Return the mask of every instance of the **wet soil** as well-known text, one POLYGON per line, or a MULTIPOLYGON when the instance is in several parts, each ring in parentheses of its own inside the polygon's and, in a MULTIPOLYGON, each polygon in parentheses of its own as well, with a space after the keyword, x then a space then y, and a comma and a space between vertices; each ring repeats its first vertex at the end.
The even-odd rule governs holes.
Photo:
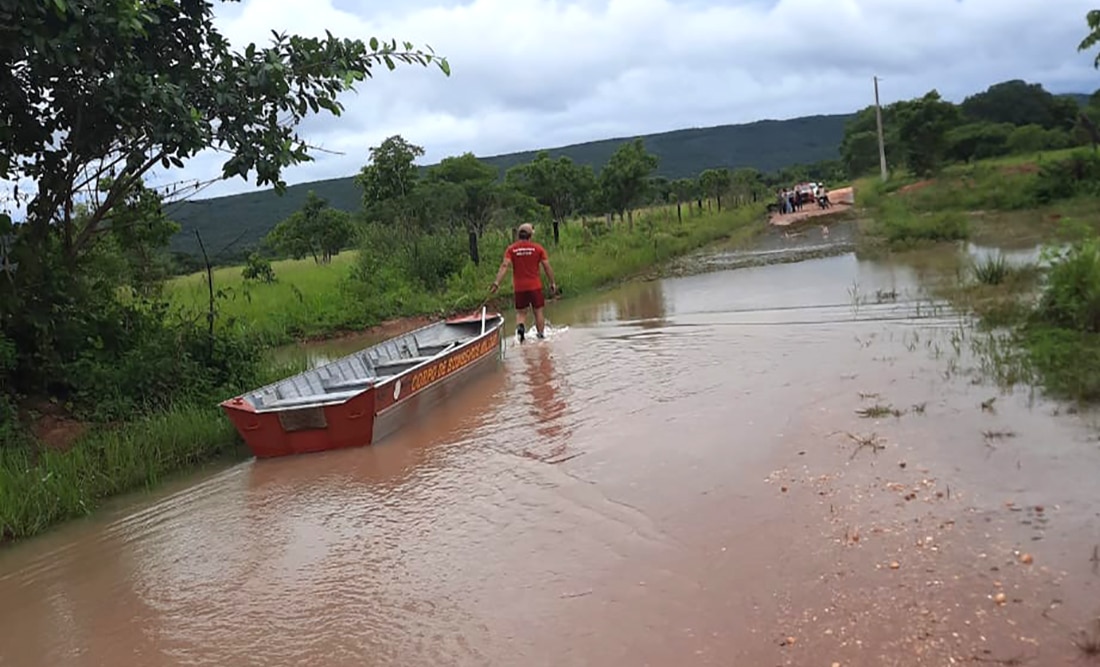
MULTIPOLYGON (((1100 611, 1100 499, 1094 491, 1100 456, 1096 414, 1050 402, 1026 387, 1000 388, 987 381, 973 347, 979 334, 926 295, 921 282, 952 261, 917 255, 867 261, 828 246, 844 234, 831 230, 829 239, 801 237, 824 256, 785 264, 703 261, 694 271, 551 305, 549 340, 508 347, 500 369, 475 379, 390 438, 369 448, 242 464, 168 488, 0 553, 0 665, 625 665, 838 665, 1085 664, 1079 634, 1100 611)), ((778 235, 769 250, 798 250, 778 235)))

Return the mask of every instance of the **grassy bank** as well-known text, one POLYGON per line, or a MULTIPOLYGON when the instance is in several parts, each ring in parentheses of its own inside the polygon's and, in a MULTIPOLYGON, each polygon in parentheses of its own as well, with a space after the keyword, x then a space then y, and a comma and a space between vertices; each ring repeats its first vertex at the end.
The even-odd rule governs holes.
MULTIPOLYGON (((425 240, 416 266, 405 272, 396 266, 364 266, 368 260, 357 250, 342 252, 328 264, 317 264, 311 259, 273 262, 276 279, 272 284, 243 280, 240 267, 218 269, 214 273, 214 286, 218 292, 218 325, 255 335, 269 346, 367 328, 392 318, 442 314, 475 307, 483 301, 511 236, 497 229, 481 237, 481 262, 478 266, 462 258, 466 235, 425 240), (453 270, 441 271, 436 284, 428 286, 409 274, 455 258, 460 262, 453 270)), ((603 221, 574 221, 561 227, 560 243, 555 245, 548 229, 540 229, 535 238, 547 248, 557 281, 565 296, 586 292, 631 277, 658 263, 732 235, 747 236, 764 228, 763 205, 685 215, 679 223, 674 207, 648 209, 635 215, 633 231, 621 222, 608 227, 603 221)), ((176 304, 197 314, 207 309, 209 300, 205 273, 179 277, 168 284, 170 296, 176 304)), ((497 297, 498 304, 506 304, 512 288, 506 279, 497 297)))
POLYGON ((984 351, 1001 380, 1030 380, 1057 398, 1086 402, 1100 401, 1100 207, 1096 176, 1100 174, 1100 158, 1093 151, 1079 149, 950 166, 934 179, 919 180, 902 174, 885 183, 871 178, 857 182, 856 198, 861 214, 860 253, 902 252, 965 241, 1022 249, 1042 247, 1041 261, 1013 265, 1001 254, 962 265, 954 279, 932 285, 932 291, 961 310, 976 315, 984 328, 999 333, 984 351))
MULTIPOLYGON (((205 400, 186 403, 142 416, 124 424, 94 428, 76 440, 71 447, 52 447, 31 441, 0 447, 0 544, 37 534, 62 521, 91 513, 107 498, 127 492, 151 488, 167 477, 216 460, 241 460, 249 454, 216 403, 220 396, 205 400)), ((266 367, 262 378, 265 382, 303 369, 298 364, 285 363, 266 367)))
POLYGON ((89 513, 105 498, 124 492, 154 485, 166 475, 233 453, 237 447, 237 440, 230 424, 212 407, 185 406, 165 413, 157 414, 114 429, 102 429, 86 436, 67 452, 49 448, 15 447, 0 448, 0 533, 4 538, 17 539, 35 534, 60 521, 89 513))
POLYGON ((1100 204, 1095 177, 1100 175, 1100 156, 1089 149, 1073 149, 979 161, 969 164, 948 165, 935 179, 919 179, 903 171, 892 175, 886 183, 873 176, 858 179, 854 185, 857 208, 862 215, 860 248, 864 252, 884 250, 898 251, 939 243, 988 237, 1003 240, 1005 235, 1025 235, 1036 244, 1057 235, 1063 219, 1075 219, 1100 231, 1100 204))

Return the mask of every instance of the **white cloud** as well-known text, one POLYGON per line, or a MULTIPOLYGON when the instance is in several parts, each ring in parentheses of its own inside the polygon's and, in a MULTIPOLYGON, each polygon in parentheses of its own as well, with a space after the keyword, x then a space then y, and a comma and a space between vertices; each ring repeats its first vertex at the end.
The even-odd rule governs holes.
MULTIPOLYGON (((248 0, 217 5, 219 27, 235 45, 267 41, 272 30, 319 36, 327 29, 339 36, 366 39, 372 36, 430 46, 449 59, 454 74, 448 78, 435 68, 401 64, 393 73, 383 68, 344 98, 344 116, 311 118, 302 128, 310 142, 345 155, 317 154, 315 162, 287 170, 285 177, 291 183, 351 175, 365 162, 369 147, 396 133, 426 148, 425 164, 469 150, 482 156, 590 140, 690 127, 856 110, 872 101, 871 76, 880 75, 883 103, 916 96, 934 87, 954 101, 996 82, 1015 77, 1040 82, 1054 92, 1090 92, 1100 86, 1100 73, 1092 68, 1091 55, 1076 52, 1092 0, 806 0, 406 0, 400 3, 354 0, 248 0)), ((205 156, 190 163, 182 176, 203 179, 216 176, 222 156, 205 156)), ((236 178, 205 190, 203 196, 244 191, 255 187, 236 178)), ((157 174, 157 180, 177 180, 181 174, 157 174)))

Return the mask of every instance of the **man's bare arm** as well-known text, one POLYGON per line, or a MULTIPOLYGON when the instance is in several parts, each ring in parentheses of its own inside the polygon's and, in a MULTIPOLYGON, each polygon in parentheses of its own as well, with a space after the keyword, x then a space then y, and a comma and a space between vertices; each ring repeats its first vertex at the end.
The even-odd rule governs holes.
POLYGON ((490 288, 490 291, 495 293, 499 287, 500 282, 509 269, 511 262, 509 258, 505 257, 502 262, 495 278, 490 288))
POLYGON ((548 259, 541 260, 541 264, 551 284, 551 289, 556 292, 556 283, 552 269, 550 263, 548 259))

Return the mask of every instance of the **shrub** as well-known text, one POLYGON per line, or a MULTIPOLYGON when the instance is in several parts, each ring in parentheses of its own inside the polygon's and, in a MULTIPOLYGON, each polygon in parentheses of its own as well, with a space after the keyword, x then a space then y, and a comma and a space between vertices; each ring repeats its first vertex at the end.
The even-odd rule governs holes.
POLYGON ((1036 318, 1043 323, 1064 329, 1095 334, 1100 332, 1100 239, 1093 236, 1072 244, 1069 248, 1059 252, 1047 250, 1046 254, 1050 262, 1048 280, 1035 313, 1036 318))

